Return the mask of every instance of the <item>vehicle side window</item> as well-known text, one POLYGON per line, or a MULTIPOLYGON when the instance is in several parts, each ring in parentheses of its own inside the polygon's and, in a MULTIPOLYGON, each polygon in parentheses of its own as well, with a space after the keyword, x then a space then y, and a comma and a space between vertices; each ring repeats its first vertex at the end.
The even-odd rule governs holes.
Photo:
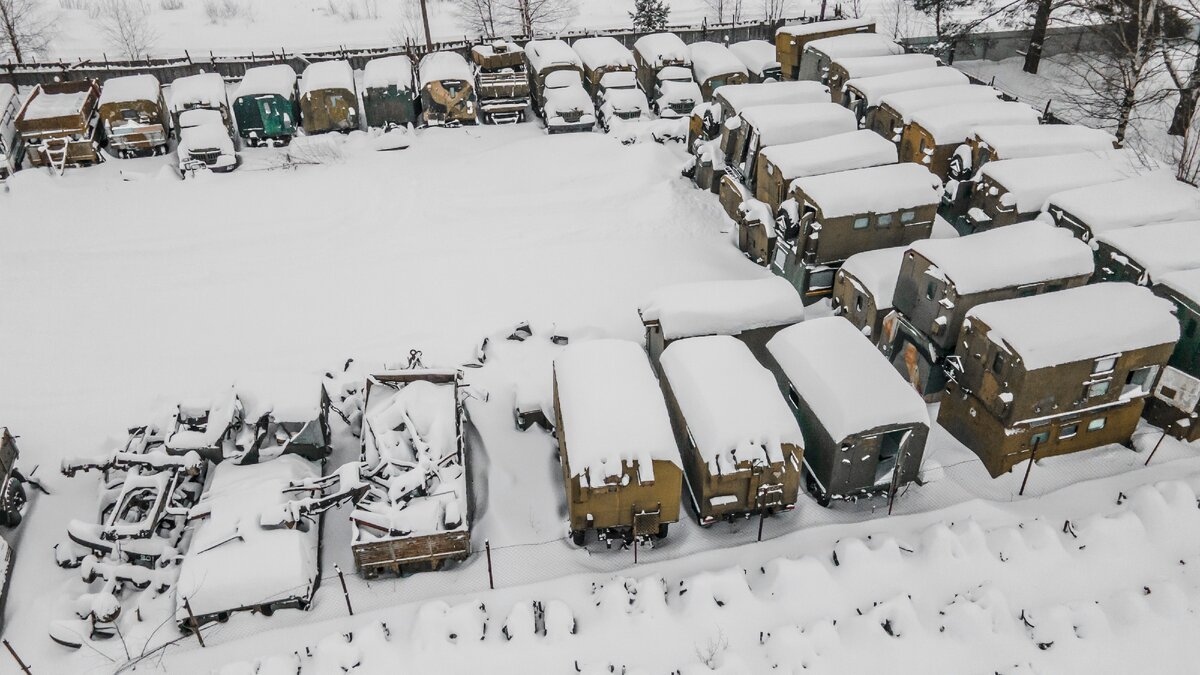
POLYGON ((856 218, 853 222, 853 229, 857 230, 866 229, 869 225, 870 220, 869 216, 861 216, 856 218))

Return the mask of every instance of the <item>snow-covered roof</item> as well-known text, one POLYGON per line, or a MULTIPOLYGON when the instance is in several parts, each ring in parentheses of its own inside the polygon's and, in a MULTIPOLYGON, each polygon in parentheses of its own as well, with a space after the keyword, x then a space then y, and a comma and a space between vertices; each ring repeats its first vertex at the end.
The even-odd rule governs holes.
POLYGON ((235 90, 233 98, 237 99, 246 96, 253 96, 267 94, 272 94, 287 98, 293 98, 297 77, 295 71, 288 65, 279 64, 249 68, 235 90))
POLYGON ((191 151, 217 149, 223 154, 231 155, 235 154, 235 147, 227 129, 219 112, 207 109, 186 110, 180 117, 180 139, 177 150, 182 156, 191 151))
POLYGON ((1028 221, 954 239, 922 240, 913 243, 910 248, 927 259, 954 284, 957 294, 963 295, 1075 276, 1090 275, 1094 270, 1094 256, 1089 246, 1062 229, 1037 221, 1028 221))
POLYGON ((930 424, 927 408, 922 398, 877 349, 852 323, 841 317, 824 317, 785 328, 768 342, 767 347, 797 393, 807 404, 835 442, 855 434, 895 424, 930 424))
POLYGON ((1176 180, 1171 170, 1161 170, 1138 176, 1071 189, 1050 195, 1044 208, 1051 212, 1057 209, 1065 210, 1088 226, 1094 236, 1107 231, 1166 221, 1200 218, 1200 192, 1197 188, 1176 180))
POLYGON ((936 143, 940 145, 965 142, 975 128, 982 125, 1039 125, 1040 113, 1024 103, 1004 101, 985 101, 970 103, 960 103, 924 109, 913 114, 911 123, 918 124, 931 134, 936 143))
POLYGON ((79 91, 52 93, 48 92, 44 89, 37 89, 26 102, 22 114, 23 118, 29 120, 38 120, 79 115, 82 107, 86 101, 90 91, 86 89, 79 91))
POLYGON ((811 41, 805 47, 805 52, 812 51, 819 51, 833 60, 845 58, 864 56, 878 56, 904 53, 904 48, 890 39, 880 34, 872 33, 854 33, 838 36, 823 38, 811 41))
POLYGON ((313 63, 305 68, 300 86, 300 92, 302 96, 318 90, 341 89, 355 92, 353 69, 348 61, 340 60, 313 63))
POLYGON ((715 92, 714 97, 724 99, 735 112, 754 106, 781 104, 796 104, 828 102, 830 94, 827 86, 815 81, 785 81, 786 82, 751 83, 728 85, 720 88, 715 92))
POLYGON ((1098 234, 1095 240, 1109 245, 1118 251, 1118 255, 1127 257, 1140 265, 1153 280, 1175 272, 1200 268, 1200 220, 1188 220, 1112 230, 1098 234))
POLYGON ((4 83, 0 83, 0 110, 2 110, 8 105, 10 101, 16 98, 17 92, 15 88, 10 84, 4 83))
POLYGON ((839 105, 827 103, 779 104, 749 107, 741 112, 742 119, 753 125, 759 134, 760 147, 803 141, 858 130, 858 121, 851 111, 839 105))
POLYGON ((848 257, 841 267, 840 272, 853 276, 860 286, 870 294, 878 311, 893 307, 893 299, 899 275, 908 246, 899 246, 858 253, 848 257))
POLYGON ((394 85, 401 89, 412 89, 412 64, 410 59, 403 55, 399 55, 375 59, 367 62, 364 69, 363 84, 364 88, 387 88, 394 85))
POLYGON ((971 309, 966 320, 978 319, 990 328, 989 337, 994 343, 1003 345, 1021 358, 1028 371, 1176 342, 1181 333, 1171 302, 1155 295, 1147 288, 1128 283, 1110 283, 1083 286, 1052 293, 983 304, 971 309))
POLYGON ((158 79, 152 75, 146 74, 109 78, 103 83, 99 100, 99 105, 110 103, 122 103, 138 101, 158 101, 161 90, 158 79))
POLYGON ((840 58, 834 61, 847 72, 849 78, 862 78, 937 67, 939 63, 937 57, 929 54, 907 53, 884 55, 840 58))
POLYGON ((739 59, 749 72, 759 75, 763 74, 767 69, 778 66, 776 45, 764 40, 747 40, 729 45, 728 49, 739 59))
POLYGON ((1156 283, 1170 289, 1195 303, 1200 304, 1200 268, 1190 270, 1170 273, 1156 279, 1156 283))
POLYGON ((879 100, 879 105, 886 105, 902 118, 903 123, 911 121, 913 115, 921 110, 959 103, 988 102, 999 100, 1002 94, 999 90, 989 86, 969 84, 962 84, 901 91, 883 95, 879 100))
POLYGON ((792 184, 794 188, 803 192, 808 200, 818 205, 824 218, 835 218, 864 213, 891 213, 902 209, 919 207, 939 203, 942 188, 940 180, 921 164, 902 163, 851 170, 796 179, 792 184))
POLYGON ((1005 200, 1016 205, 1019 213, 1036 212, 1044 207, 1048 198, 1057 193, 1089 185, 1110 183, 1144 173, 1148 170, 1142 158, 1130 149, 1099 151, 1045 157, 1036 157, 990 161, 979 172, 979 180, 989 179, 998 183, 1009 193, 1005 200))
POLYGON ((577 53, 565 41, 558 39, 550 39, 548 40, 531 40, 525 46, 526 59, 535 71, 539 71, 548 66, 566 64, 582 68, 582 61, 577 53))
POLYGON ((584 486, 602 486, 607 478, 622 475, 623 463, 637 462, 642 475, 652 479, 652 459, 682 465, 663 396, 645 353, 637 343, 622 340, 602 339, 568 345, 555 361, 554 367, 561 414, 560 423, 567 440, 564 456, 571 476, 580 476, 584 486))
POLYGON ((181 567, 175 593, 178 599, 176 617, 187 617, 183 606, 185 598, 195 615, 205 615, 297 597, 307 597, 307 588, 318 575, 318 528, 265 528, 260 525, 260 515, 277 510, 291 498, 282 492, 290 482, 310 480, 320 476, 316 465, 296 455, 287 454, 265 462, 243 465, 228 461, 214 466, 208 489, 197 508, 204 508, 209 512, 197 528, 181 567))
POLYGON ((844 87, 853 88, 863 96, 868 107, 878 105, 882 97, 892 93, 940 87, 962 86, 969 84, 969 78, 962 72, 952 67, 926 67, 918 69, 867 77, 853 77, 846 82, 844 87))
POLYGON ((849 19, 822 21, 790 25, 786 25, 777 29, 776 35, 785 34, 793 36, 803 36, 839 30, 849 30, 859 28, 873 27, 875 23, 874 19, 866 18, 849 19))
POLYGON ((170 96, 169 108, 174 112, 197 106, 212 108, 217 108, 228 105, 226 89, 224 78, 219 73, 203 73, 173 80, 169 86, 170 96))
POLYGON ((418 66, 419 87, 423 88, 433 82, 455 80, 474 82, 473 72, 466 59, 456 52, 446 51, 429 53, 420 59, 418 66))
POLYGON ((657 69, 668 63, 672 63, 676 65, 691 66, 690 55, 687 45, 675 33, 653 33, 638 38, 634 44, 634 48, 651 67, 657 69))
POLYGON ((694 74, 697 81, 702 83, 712 77, 737 73, 748 75, 747 69, 740 59, 725 46, 714 42, 702 41, 688 45, 694 74))
POLYGON ((783 462, 782 443, 803 447, 803 436, 795 417, 784 399, 772 374, 760 364, 745 344, 730 336, 708 336, 680 340, 666 347, 660 359, 661 366, 698 452, 713 476, 735 472, 738 462, 771 463, 783 462))
POLYGON ((1000 158, 1010 159, 1067 154, 1086 151, 1103 151, 1113 149, 1116 138, 1107 132, 1079 125, 1053 124, 1043 124, 1035 127, 1028 125, 991 125, 977 126, 973 132, 980 142, 993 149, 1000 158))
POLYGON ((610 36, 599 36, 582 38, 573 43, 572 47, 581 59, 582 63, 587 70, 603 67, 623 67, 634 68, 636 64, 632 52, 616 39, 610 36))
POLYGON ((802 321, 804 316, 803 302, 792 284, 780 277, 773 276, 755 280, 732 280, 676 284, 662 287, 650 294, 639 310, 644 321, 659 321, 666 340, 707 335, 736 335, 752 329, 790 324, 802 321))
POLYGON ((873 131, 864 129, 832 135, 813 140, 770 146, 762 151, 762 156, 781 171, 785 180, 868 167, 896 163, 898 158, 897 146, 873 131))

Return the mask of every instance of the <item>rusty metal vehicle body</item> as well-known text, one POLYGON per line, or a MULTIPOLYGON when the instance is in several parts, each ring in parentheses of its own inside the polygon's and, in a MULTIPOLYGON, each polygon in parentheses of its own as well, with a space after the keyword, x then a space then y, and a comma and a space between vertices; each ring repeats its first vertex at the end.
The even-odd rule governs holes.
POLYGON ((826 82, 830 89, 832 102, 843 104, 846 83, 852 79, 856 79, 939 67, 940 63, 936 56, 927 54, 901 53, 876 56, 846 57, 833 60, 829 66, 826 82))
POLYGON ((871 128, 870 119, 883 97, 895 93, 942 87, 963 86, 969 84, 969 77, 952 66, 923 68, 867 77, 853 77, 843 82, 841 99, 837 102, 853 110, 865 128, 871 128))
POLYGON ((525 45, 524 52, 527 68, 527 73, 535 114, 543 117, 547 94, 547 78, 557 71, 573 71, 578 75, 581 87, 584 75, 582 61, 577 53, 563 40, 552 39, 548 40, 532 40, 525 45))
POLYGON ((464 560, 470 555, 470 486, 465 439, 465 410, 460 399, 461 372, 454 370, 416 368, 380 373, 367 378, 361 437, 362 475, 368 487, 355 502, 352 514, 352 552, 358 572, 369 578, 386 571, 398 574, 414 570, 438 570, 448 561, 464 560))
POLYGON ((1171 273, 1160 278, 1152 288, 1153 293, 1174 303, 1181 331, 1180 339, 1151 396, 1147 401, 1144 416, 1151 423, 1165 430, 1176 438, 1189 442, 1200 440, 1200 269, 1171 273))
POLYGON ((704 101, 711 101, 716 91, 721 87, 748 83, 750 79, 746 67, 738 57, 724 45, 714 42, 702 41, 688 45, 692 66, 693 78, 700 87, 704 101))
POLYGON ((904 48, 890 39, 875 33, 854 33, 819 39, 807 43, 801 56, 798 79, 811 80, 828 83, 831 64, 836 60, 849 58, 882 56, 904 54, 904 48))
POLYGON ((966 142, 976 127, 996 125, 1017 125, 1034 126, 1040 123, 1041 114, 1026 104, 1013 101, 980 102, 932 107, 915 113, 902 131, 899 145, 901 161, 921 163, 942 179, 947 179, 950 168, 950 160, 959 146, 966 142))
POLYGON ((357 90, 352 69, 348 61, 326 61, 311 64, 305 69, 300 85, 299 103, 303 128, 307 134, 334 132, 346 133, 360 129, 360 116, 357 90))
POLYGON ((366 126, 371 129, 388 129, 418 124, 419 95, 414 88, 412 61, 407 55, 394 55, 371 60, 365 66, 363 76, 363 110, 366 126))
POLYGON ((25 150, 25 144, 16 127, 16 121, 20 108, 20 99, 16 89, 10 84, 0 84, 0 180, 4 179, 21 168, 24 160, 25 150))
POLYGON ((474 74, 465 59, 456 52, 444 51, 427 54, 418 64, 418 76, 421 93, 422 115, 425 126, 457 126, 463 124, 475 124, 477 120, 477 101, 474 86, 474 74))
POLYGON ((168 150, 170 124, 168 112, 158 80, 153 75, 135 75, 109 79, 104 84, 98 104, 108 149, 122 158, 150 154, 165 154, 168 150))
POLYGON ((34 167, 52 167, 60 172, 69 166, 86 166, 104 161, 98 147, 102 136, 98 105, 100 91, 98 83, 93 80, 78 81, 39 85, 32 91, 19 112, 15 124, 27 149, 27 156, 34 167))

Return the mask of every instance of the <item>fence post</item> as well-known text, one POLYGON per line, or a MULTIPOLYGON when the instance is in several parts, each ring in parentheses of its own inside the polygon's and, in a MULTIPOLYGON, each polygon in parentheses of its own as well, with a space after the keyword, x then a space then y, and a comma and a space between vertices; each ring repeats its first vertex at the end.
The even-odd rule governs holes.
POLYGON ((354 615, 348 590, 344 577, 344 575, 339 565, 335 564, 334 568, 339 578, 343 592, 349 615, 352 616, 354 615))
POLYGON ((485 539, 485 547, 488 571, 489 583, 489 588, 494 590, 494 582, 491 551, 490 548, 490 540, 485 539))
POLYGON ((1148 466, 1153 457, 1159 448, 1161 444, 1165 439, 1167 435, 1171 425, 1169 423, 1164 429, 1162 434, 1159 439, 1156 443, 1150 454, 1144 464, 1144 466, 1148 466))
POLYGON ((8 640, 4 638, 3 643, 6 648, 13 658, 17 663, 25 675, 32 675, 30 668, 24 663, 15 651, 8 640))
POLYGON ((1021 486, 1019 493, 1019 496, 1023 496, 1030 474, 1032 466, 1036 458, 1036 451, 1040 443, 1040 438, 1035 438, 1034 442, 1031 448, 1031 452, 1029 462, 1021 486))
POLYGON ((201 647, 204 648, 205 644, 201 632, 200 627, 191 609, 189 599, 185 597, 184 602, 185 608, 189 617, 189 621, 201 647))

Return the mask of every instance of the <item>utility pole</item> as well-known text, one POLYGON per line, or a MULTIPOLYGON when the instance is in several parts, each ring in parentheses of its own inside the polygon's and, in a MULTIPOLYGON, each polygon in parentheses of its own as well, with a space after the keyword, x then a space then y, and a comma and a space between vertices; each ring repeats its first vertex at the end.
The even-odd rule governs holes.
POLYGON ((427 0, 420 0, 420 6, 426 45, 427 49, 432 50, 432 43, 430 26, 427 8, 427 0))

